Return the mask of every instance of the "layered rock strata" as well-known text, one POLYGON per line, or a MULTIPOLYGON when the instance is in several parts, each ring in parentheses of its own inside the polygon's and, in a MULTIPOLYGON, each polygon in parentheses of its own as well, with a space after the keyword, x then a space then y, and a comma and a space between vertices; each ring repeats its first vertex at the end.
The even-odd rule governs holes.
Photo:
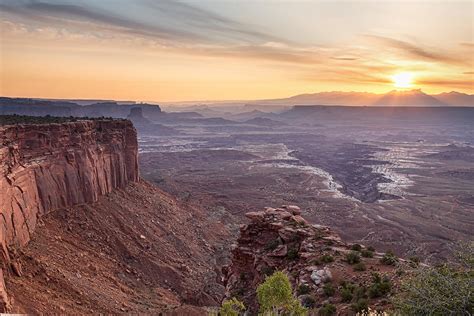
POLYGON ((27 244, 45 213, 83 203, 96 202, 99 196, 109 193, 116 188, 123 188, 131 181, 135 182, 139 179, 137 155, 138 149, 136 131, 131 122, 126 120, 85 120, 58 124, 24 124, 0 126, 0 257, 2 269, 8 267, 12 255, 21 247, 27 244))

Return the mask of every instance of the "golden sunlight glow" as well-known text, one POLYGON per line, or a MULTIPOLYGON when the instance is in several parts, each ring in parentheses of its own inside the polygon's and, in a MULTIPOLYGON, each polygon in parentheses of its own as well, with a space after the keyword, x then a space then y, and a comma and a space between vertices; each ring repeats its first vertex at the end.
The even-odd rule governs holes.
POLYGON ((394 85, 397 88, 409 88, 413 86, 413 82, 414 76, 412 73, 406 72, 402 72, 396 74, 391 77, 394 85))

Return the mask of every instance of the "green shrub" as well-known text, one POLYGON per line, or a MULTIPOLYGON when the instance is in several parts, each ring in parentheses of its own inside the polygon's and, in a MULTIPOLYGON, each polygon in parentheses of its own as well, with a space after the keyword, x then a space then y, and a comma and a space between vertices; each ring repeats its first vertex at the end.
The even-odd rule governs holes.
POLYGON ((363 298, 359 298, 355 303, 351 304, 351 308, 357 313, 367 312, 368 308, 368 303, 367 299, 363 298))
POLYGON ((331 283, 328 283, 323 286, 323 291, 326 296, 333 296, 335 293, 335 289, 331 283))
POLYGON ((219 310, 219 316, 237 316, 241 314, 241 312, 245 311, 245 307, 243 303, 238 300, 235 297, 229 300, 225 300, 222 304, 221 308, 219 310))
POLYGON ((260 313, 263 314, 277 311, 278 312, 294 315, 294 316, 303 315, 306 313, 306 309, 302 307, 298 300, 296 300, 293 296, 291 284, 286 274, 280 271, 278 271, 266 278, 264 282, 257 287, 257 298, 260 308, 260 313))
POLYGON ((384 254, 384 255, 381 259, 381 263, 385 265, 396 265, 398 261, 398 259, 392 251, 388 251, 388 252, 384 254))
POLYGON ((367 290, 365 286, 356 286, 355 288, 354 286, 353 294, 356 300, 358 300, 362 298, 367 298, 367 293, 366 295, 367 290))
POLYGON ((311 309, 315 307, 316 303, 316 301, 314 297, 309 295, 305 295, 307 296, 304 296, 301 303, 303 307, 311 309))
POLYGON ((474 294, 473 287, 474 265, 474 241, 462 246, 462 252, 458 254, 458 263, 449 265, 443 265, 436 267, 420 267, 411 274, 407 274, 402 281, 400 290, 394 300, 394 306, 397 312, 401 315, 473 315, 474 307, 474 294))
POLYGON ((371 246, 367 247, 367 251, 368 250, 372 252, 375 252, 375 248, 371 246))
POLYGON ((360 262, 358 263, 353 266, 353 270, 356 271, 365 271, 366 269, 366 267, 364 263, 362 262, 360 262))
POLYGON ((368 290, 368 294, 370 298, 376 298, 381 297, 386 295, 390 292, 391 288, 391 284, 390 280, 386 277, 382 279, 379 274, 375 273, 374 272, 373 278, 373 282, 370 286, 368 290))
POLYGON ((270 251, 272 251, 276 249, 280 244, 280 242, 278 238, 275 239, 270 241, 266 244, 265 249, 265 250, 270 251))
POLYGON ((356 251, 360 251, 362 250, 362 246, 359 244, 353 244, 351 248, 352 250, 356 251))
POLYGON ((341 296, 342 302, 346 302, 346 303, 351 301, 353 297, 352 290, 349 288, 343 288, 341 291, 341 296))
POLYGON ((353 251, 347 254, 346 255, 346 260, 350 265, 355 264, 360 262, 360 257, 357 252, 356 252, 353 251))
POLYGON ((306 284, 302 284, 298 287, 297 291, 297 295, 299 296, 301 295, 308 294, 310 292, 311 288, 306 284))
POLYGON ((293 247, 289 249, 287 253, 287 258, 290 260, 296 260, 299 256, 298 249, 295 247, 293 247))
POLYGON ((334 260, 333 256, 332 256, 328 254, 323 254, 325 255, 321 256, 320 261, 324 263, 330 263, 334 261, 334 260))
POLYGON ((330 316, 335 314, 336 312, 336 308, 333 304, 325 303, 318 311, 318 315, 321 316, 330 316))
POLYGON ((372 258, 374 254, 373 251, 371 251, 367 249, 363 249, 361 252, 362 257, 368 258, 372 258))
POLYGON ((268 276, 274 273, 275 269, 274 267, 267 266, 263 266, 261 271, 263 275, 268 276))

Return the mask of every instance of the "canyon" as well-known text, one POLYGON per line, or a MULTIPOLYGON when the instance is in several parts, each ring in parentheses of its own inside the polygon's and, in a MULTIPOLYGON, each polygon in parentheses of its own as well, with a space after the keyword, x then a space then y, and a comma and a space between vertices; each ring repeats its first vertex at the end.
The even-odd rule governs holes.
MULTIPOLYGON (((425 261, 447 257, 456 236, 462 241, 469 233, 470 222, 458 223, 459 218, 470 214, 472 150, 470 146, 433 144, 428 141, 439 137, 425 132, 426 143, 414 139, 389 146, 382 133, 375 140, 351 126, 329 126, 328 136, 316 122, 310 128, 308 116, 330 115, 330 110, 318 108, 297 108, 279 116, 292 118, 282 122, 266 119, 246 123, 190 118, 189 114, 163 115, 164 121, 149 119, 141 108, 135 107, 128 115, 130 120, 105 118, 0 116, 0 183, 2 224, 0 228, 2 252, 0 276, 0 310, 17 313, 137 313, 175 315, 203 315, 214 309, 226 298, 239 297, 253 314, 258 309, 254 290, 271 271, 281 270, 287 273, 300 301, 309 308, 323 308, 328 304, 335 305, 339 313, 352 315, 359 298, 342 297, 349 291, 369 291, 374 286, 373 273, 389 281, 394 292, 398 285, 397 269, 410 269, 408 262, 399 258, 394 266, 380 263, 387 249, 406 257, 427 254, 425 261), (435 182, 444 193, 448 184, 456 181, 456 213, 452 212, 452 204, 442 203, 448 213, 420 222, 412 205, 433 206, 437 200, 426 192, 432 185, 427 176, 435 176, 447 182, 435 182), (365 267, 359 272, 346 258, 355 251, 358 256, 370 252, 372 256, 359 258, 365 267), (353 144, 344 134, 348 131, 364 137, 353 144), (306 132, 291 125, 295 119, 302 123, 306 132), (333 287, 334 295, 326 296, 324 287, 333 287), (417 178, 402 174, 401 170, 422 175, 417 178), (424 168, 414 169, 413 164, 419 164, 424 168)), ((391 308, 386 294, 367 301, 371 306, 382 309, 391 308)), ((470 129, 455 132, 458 140, 470 140, 470 129)), ((334 109, 345 113, 350 116, 351 109, 334 109)))

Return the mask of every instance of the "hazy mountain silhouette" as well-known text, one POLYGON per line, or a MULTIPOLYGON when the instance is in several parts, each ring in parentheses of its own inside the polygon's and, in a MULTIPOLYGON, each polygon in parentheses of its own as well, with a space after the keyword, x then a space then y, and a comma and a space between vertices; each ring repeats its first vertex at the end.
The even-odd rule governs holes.
POLYGON ((373 103, 371 105, 386 106, 445 106, 449 104, 444 103, 430 95, 426 94, 420 90, 414 90, 404 91, 394 90, 387 93, 373 103))
POLYGON ((452 92, 447 92, 435 95, 432 96, 435 97, 435 98, 447 104, 453 105, 464 106, 473 106, 474 104, 474 95, 467 94, 454 91, 450 91, 452 92))
POLYGON ((338 91, 296 95, 286 98, 261 100, 254 102, 263 105, 334 105, 357 106, 474 106, 474 95, 456 92, 443 93, 435 95, 429 95, 418 89, 413 90, 394 90, 384 94, 380 94, 364 92, 346 92, 338 91))

